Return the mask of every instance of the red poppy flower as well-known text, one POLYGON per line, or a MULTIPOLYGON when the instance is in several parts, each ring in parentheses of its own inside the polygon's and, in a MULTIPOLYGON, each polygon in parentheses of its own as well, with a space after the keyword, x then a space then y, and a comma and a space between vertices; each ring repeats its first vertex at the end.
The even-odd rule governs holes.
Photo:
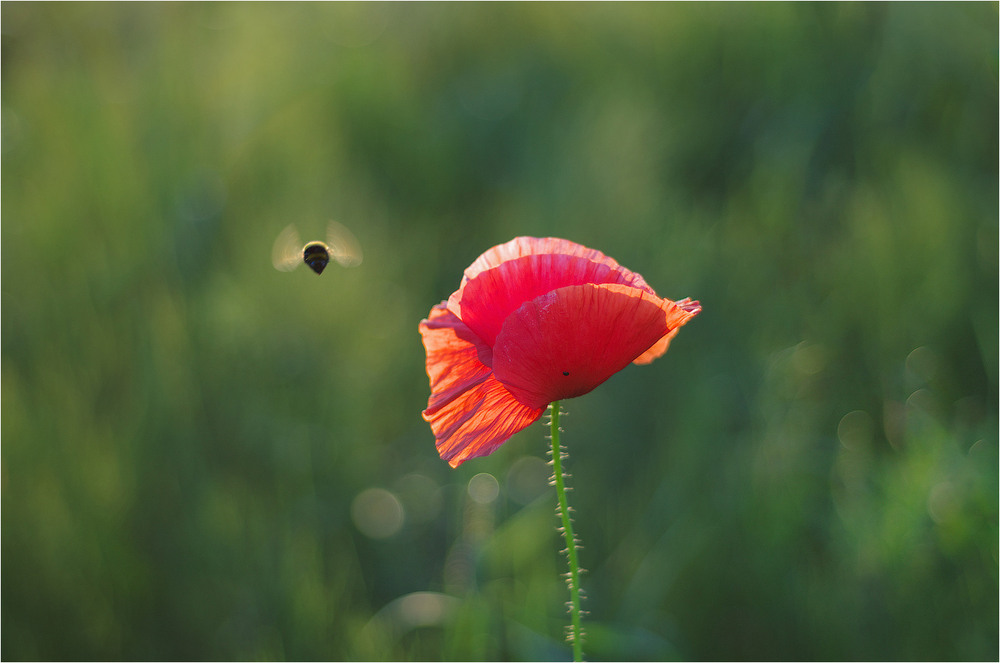
POLYGON ((630 363, 646 364, 663 355, 680 327, 702 310, 698 302, 685 299, 676 302, 658 297, 641 277, 600 252, 563 239, 520 237, 486 251, 466 271, 460 287, 448 300, 434 307, 419 327, 424 342, 431 393, 423 418, 431 425, 441 457, 455 467, 471 458, 488 455, 515 433, 539 419, 550 402, 586 394, 630 363))

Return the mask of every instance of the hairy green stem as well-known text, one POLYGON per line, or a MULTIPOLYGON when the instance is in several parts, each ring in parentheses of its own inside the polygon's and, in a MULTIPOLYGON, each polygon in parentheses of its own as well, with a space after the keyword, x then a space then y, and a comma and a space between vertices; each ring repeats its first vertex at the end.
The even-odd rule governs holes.
POLYGON ((554 480, 558 501, 558 509, 562 524, 562 531, 566 545, 566 553, 569 565, 567 579, 570 592, 570 600, 568 604, 571 622, 567 639, 573 647, 574 662, 583 661, 582 654, 583 633, 581 625, 581 595, 579 578, 580 572, 577 555, 578 544, 574 534, 566 494, 565 480, 562 464, 564 456, 560 443, 559 432, 560 402, 555 400, 550 407, 552 452, 554 480))

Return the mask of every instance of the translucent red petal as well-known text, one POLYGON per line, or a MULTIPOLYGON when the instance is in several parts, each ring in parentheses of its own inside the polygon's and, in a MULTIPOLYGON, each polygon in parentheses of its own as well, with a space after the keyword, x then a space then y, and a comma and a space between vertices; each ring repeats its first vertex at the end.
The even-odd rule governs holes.
MULTIPOLYGON (((611 268, 629 272, 614 260, 601 252, 561 238, 553 238, 517 237, 503 244, 492 247, 482 254, 465 270, 463 282, 471 279, 484 270, 493 268, 507 261, 528 255, 549 254, 560 254, 586 258, 592 261, 605 263, 611 268)), ((645 282, 641 284, 633 283, 636 287, 645 287, 645 282)))
MULTIPOLYGON (((501 274, 505 277, 521 278, 518 273, 522 269, 529 270, 538 268, 542 263, 518 260, 530 256, 550 258, 550 262, 544 263, 550 270, 544 276, 550 280, 550 289, 584 282, 562 273, 562 269, 572 265, 575 274, 580 274, 581 266, 593 262, 592 270, 599 273, 607 273, 597 269, 602 265, 615 274, 615 278, 598 281, 622 283, 654 293, 640 275, 623 267, 616 261, 601 252, 564 239, 552 238, 517 237, 509 242, 493 247, 482 254, 465 271, 461 286, 449 299, 449 308, 464 321, 468 321, 463 307, 464 303, 477 302, 483 297, 489 297, 493 294, 490 287, 482 284, 476 289, 476 297, 464 292, 471 281, 488 271, 517 260, 522 267, 510 268, 501 274), (564 258, 576 258, 582 261, 569 261, 564 258)), ((540 283, 541 279, 536 277, 523 277, 526 282, 540 283)), ((521 297, 518 305, 536 296, 540 293, 521 297)), ((490 284, 502 283, 504 279, 494 276, 490 284)), ((515 293, 517 289, 507 288, 515 293)))
POLYGON ((439 454, 454 467, 471 458, 488 455, 512 435, 540 418, 545 406, 534 408, 521 403, 499 382, 480 357, 489 350, 443 303, 433 308, 428 318, 420 323, 419 327, 426 350, 428 374, 432 393, 422 417, 429 422, 434 433, 439 454))
POLYGON ((613 283, 632 285, 629 276, 603 262, 596 262, 584 257, 561 254, 540 254, 525 256, 507 261, 495 267, 478 273, 449 301, 449 310, 460 311, 461 320, 487 345, 492 346, 505 320, 524 303, 553 290, 571 285, 613 283))
POLYGON ((648 351, 658 351, 661 342, 697 313, 641 289, 619 284, 584 284, 560 288, 526 302, 506 319, 493 347, 493 370, 496 377, 520 401, 533 408, 543 408, 550 402, 587 393, 648 351))

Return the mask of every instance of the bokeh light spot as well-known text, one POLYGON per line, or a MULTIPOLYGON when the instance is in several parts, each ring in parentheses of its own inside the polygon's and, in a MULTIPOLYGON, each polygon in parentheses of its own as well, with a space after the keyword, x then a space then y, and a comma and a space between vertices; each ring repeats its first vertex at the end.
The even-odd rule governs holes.
POLYGON ((867 447, 871 442, 874 431, 874 422, 867 412, 860 410, 854 410, 844 415, 839 422, 837 432, 839 440, 845 448, 856 451, 867 447))
POLYGON ((920 346, 911 351, 905 361, 906 369, 915 377, 924 383, 928 383, 934 379, 938 372, 940 363, 936 353, 927 346, 920 346))
POLYGON ((402 505, 396 496, 387 490, 376 488, 369 488, 358 494, 353 501, 351 507, 352 520, 359 531, 370 538, 379 539, 389 538, 398 532, 404 523, 404 511, 402 505))
POLYGON ((927 501, 927 510, 932 519, 940 525, 952 519, 957 515, 960 505, 960 498, 954 485, 950 482, 945 481, 937 484, 931 488, 927 501))
POLYGON ((801 374, 806 375, 813 375, 822 371, 825 367, 827 363, 827 353, 823 346, 816 344, 801 343, 796 348, 792 358, 793 367, 801 374))
POLYGON ((433 626, 443 623, 456 599, 436 592, 416 592, 400 598, 397 606, 399 621, 404 625, 411 628, 433 626))
POLYGON ((469 481, 468 488, 468 493, 471 499, 480 504, 488 504, 496 500, 499 494, 499 484, 496 478, 492 475, 488 473, 481 473, 476 475, 469 481))

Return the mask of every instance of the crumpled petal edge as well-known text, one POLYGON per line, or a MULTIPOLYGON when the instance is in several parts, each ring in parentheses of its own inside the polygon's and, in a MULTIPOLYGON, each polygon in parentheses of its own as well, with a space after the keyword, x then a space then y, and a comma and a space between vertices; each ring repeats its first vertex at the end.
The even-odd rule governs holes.
POLYGON ((631 363, 638 365, 647 365, 665 354, 672 340, 677 334, 681 326, 682 326, 701 311, 701 304, 697 301, 692 301, 689 297, 672 302, 675 307, 668 315, 668 327, 672 327, 669 332, 631 363))

